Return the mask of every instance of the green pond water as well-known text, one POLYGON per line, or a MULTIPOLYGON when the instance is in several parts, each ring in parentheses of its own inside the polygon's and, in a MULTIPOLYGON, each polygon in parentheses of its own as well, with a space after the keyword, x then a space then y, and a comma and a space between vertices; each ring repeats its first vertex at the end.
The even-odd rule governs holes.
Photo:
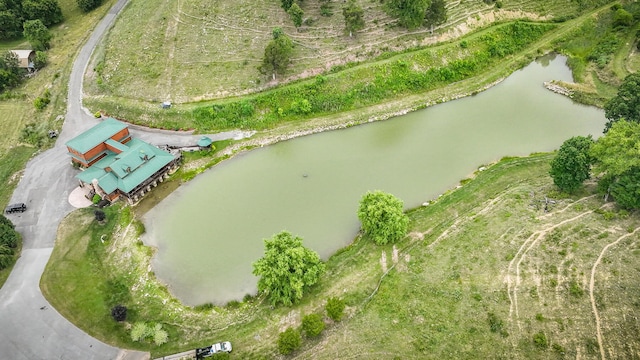
POLYGON ((479 167, 506 156, 520 156, 557 149, 566 139, 578 135, 601 135, 605 121, 604 113, 600 109, 575 104, 569 99, 545 89, 542 82, 553 80, 573 81, 563 56, 549 55, 516 72, 499 84, 477 95, 442 104, 384 121, 294 139, 239 155, 214 167, 178 189, 144 216, 147 233, 143 241, 159 249, 153 260, 154 270, 159 279, 167 284, 174 295, 187 305, 207 303, 223 304, 256 292, 257 279, 252 273, 252 263, 263 254, 263 240, 285 229, 302 237, 305 245, 316 251, 325 259, 353 240, 360 226, 356 214, 360 197, 369 190, 380 190, 391 193, 403 200, 406 208, 416 207, 455 186, 479 167))

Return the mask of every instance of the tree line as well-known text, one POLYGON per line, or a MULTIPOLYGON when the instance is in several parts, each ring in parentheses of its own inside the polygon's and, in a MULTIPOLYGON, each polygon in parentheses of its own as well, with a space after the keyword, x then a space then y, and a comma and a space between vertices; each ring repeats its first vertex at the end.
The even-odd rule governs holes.
POLYGON ((584 182, 592 176, 596 176, 598 180, 598 190, 607 197, 612 197, 616 204, 622 208, 631 210, 640 209, 640 74, 635 73, 626 76, 618 91, 617 95, 608 101, 604 107, 607 120, 604 131, 604 135, 596 141, 590 136, 585 137, 581 136, 573 137, 565 141, 552 161, 550 173, 555 185, 561 190, 568 193, 574 193, 582 187, 584 182))

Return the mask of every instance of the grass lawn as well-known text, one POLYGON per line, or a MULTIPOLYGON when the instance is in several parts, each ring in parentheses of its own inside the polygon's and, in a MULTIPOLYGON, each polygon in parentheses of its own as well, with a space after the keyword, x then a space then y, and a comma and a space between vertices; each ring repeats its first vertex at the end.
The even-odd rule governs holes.
POLYGON ((210 306, 186 307, 170 296, 165 287, 157 283, 148 264, 154 251, 142 245, 137 236, 141 230, 129 211, 110 211, 106 225, 96 223, 90 211, 77 211, 66 218, 59 231, 56 247, 42 282, 43 291, 56 309, 90 334, 120 346, 151 350, 154 357, 222 340, 231 340, 235 348, 231 358, 275 358, 277 334, 290 326, 299 327, 301 318, 308 313, 324 314, 323 304, 328 297, 339 296, 347 303, 345 318, 336 324, 325 317, 328 329, 317 339, 304 339, 302 347, 291 357, 324 359, 347 358, 511 358, 515 357, 540 359, 572 357, 596 358, 602 345, 609 357, 631 358, 639 345, 635 330, 639 324, 635 316, 640 288, 634 280, 640 248, 636 231, 640 224, 640 218, 602 202, 591 184, 571 198, 558 193, 547 174, 551 155, 545 154, 505 160, 477 174, 475 179, 444 195, 436 203, 410 211, 410 234, 398 244, 379 247, 360 237, 327 261, 327 273, 297 306, 273 309, 257 297, 223 307, 210 306), (127 337, 127 324, 118 324, 109 318, 109 308, 117 301, 129 307, 128 325, 138 321, 162 324, 169 332, 169 343, 159 347, 148 343, 132 343, 127 337), (95 289, 91 297, 83 294, 89 285, 95 289), (600 322, 596 325, 592 304, 597 308, 600 322), (543 198, 554 199, 545 212, 543 198), (594 287, 590 289, 590 275, 594 273, 594 287), (108 234, 101 243, 100 234, 108 234))

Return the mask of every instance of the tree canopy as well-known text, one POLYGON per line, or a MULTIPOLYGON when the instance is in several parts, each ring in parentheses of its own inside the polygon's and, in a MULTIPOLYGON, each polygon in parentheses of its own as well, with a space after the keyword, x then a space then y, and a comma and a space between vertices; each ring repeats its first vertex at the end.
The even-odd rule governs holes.
POLYGON ((293 44, 291 40, 280 28, 273 29, 273 39, 268 44, 265 50, 263 61, 259 68, 259 71, 264 74, 272 74, 275 79, 275 74, 283 74, 289 63, 293 48, 293 44))
POLYGON ((387 3, 388 8, 391 13, 398 18, 400 25, 410 29, 417 28, 423 24, 427 10, 431 4, 431 0, 388 0, 387 3))
POLYGON ((88 12, 98 7, 102 4, 103 0, 77 0, 77 3, 80 9, 85 12, 88 12))
POLYGON ((0 93, 8 89, 15 87, 20 84, 23 78, 22 74, 23 70, 19 68, 19 62, 17 54, 7 51, 0 56, 0 93))
POLYGON ((605 132, 607 132, 611 127, 613 123, 623 118, 629 121, 636 122, 640 122, 640 73, 633 73, 626 76, 618 90, 617 95, 608 101, 604 106, 605 116, 608 120, 605 126, 605 132))
POLYGON ((349 0, 343 8, 343 15, 345 22, 345 28, 349 33, 350 38, 354 32, 363 29, 365 24, 364 19, 364 12, 362 8, 353 0, 349 0))
POLYGON ((23 13, 26 20, 40 20, 47 27, 61 22, 63 19, 62 11, 56 0, 23 0, 22 5, 23 13))
POLYGON ((595 160, 594 165, 595 173, 603 176, 600 182, 601 188, 608 190, 620 206, 629 209, 640 209, 640 123, 627 121, 623 119, 613 123, 608 132, 594 143, 591 149, 591 154, 595 160))
POLYGON ((22 34, 23 28, 23 22, 31 20, 40 20, 46 26, 50 26, 61 22, 63 19, 61 8, 56 0, 0 0, 0 40, 5 39, 17 38, 22 34))
POLYGON ((49 48, 50 42, 52 36, 47 27, 43 24, 41 20, 37 19, 38 20, 31 20, 24 22, 23 26, 24 28, 23 35, 29 42, 34 50, 45 50, 49 48))
POLYGON ((446 9, 446 5, 444 0, 432 0, 431 3, 427 9, 424 19, 427 26, 433 26, 441 24, 446 22, 447 18, 446 9))
POLYGON ((302 24, 304 13, 304 12, 300 7, 297 2, 294 2, 287 11, 296 27, 300 27, 302 24))
POLYGON ((265 293, 272 305, 282 304, 288 306, 300 300, 306 289, 316 283, 325 270, 325 266, 316 252, 306 248, 302 245, 302 239, 286 231, 282 231, 271 238, 264 240, 265 246, 264 256, 253 263, 253 274, 260 277, 258 284, 259 292, 265 293))
POLYGON ((579 136, 571 138, 563 143, 554 159, 552 160, 550 174, 553 179, 555 184, 563 191, 571 193, 578 189, 586 179, 590 178, 590 171, 592 160, 589 153, 593 140, 591 136, 586 137, 579 136))
POLYGON ((0 270, 10 266, 14 261, 15 254, 15 250, 18 246, 20 239, 20 235, 15 231, 14 226, 11 221, 2 215, 0 215, 0 270))
POLYGON ((392 195, 381 191, 368 192, 361 198, 358 216, 362 224, 362 228, 365 234, 371 238, 376 244, 381 245, 389 243, 393 243, 403 238, 407 234, 409 220, 407 216, 403 211, 403 202, 399 199, 392 195))
POLYGON ((591 156, 595 159, 594 170, 595 174, 601 174, 605 173, 610 176, 616 177, 623 174, 635 167, 640 167, 640 123, 632 122, 624 120, 619 120, 614 123, 606 134, 598 139, 593 145, 591 151, 591 156))

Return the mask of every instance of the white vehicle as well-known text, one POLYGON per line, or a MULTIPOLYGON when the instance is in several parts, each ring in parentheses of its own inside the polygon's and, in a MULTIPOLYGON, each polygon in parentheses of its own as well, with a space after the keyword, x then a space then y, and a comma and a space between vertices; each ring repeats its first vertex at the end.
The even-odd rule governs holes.
POLYGON ((230 353, 232 350, 232 346, 230 342, 226 341, 227 342, 222 342, 214 344, 210 346, 202 348, 196 348, 196 359, 202 359, 210 356, 217 353, 223 353, 221 352, 230 353))

